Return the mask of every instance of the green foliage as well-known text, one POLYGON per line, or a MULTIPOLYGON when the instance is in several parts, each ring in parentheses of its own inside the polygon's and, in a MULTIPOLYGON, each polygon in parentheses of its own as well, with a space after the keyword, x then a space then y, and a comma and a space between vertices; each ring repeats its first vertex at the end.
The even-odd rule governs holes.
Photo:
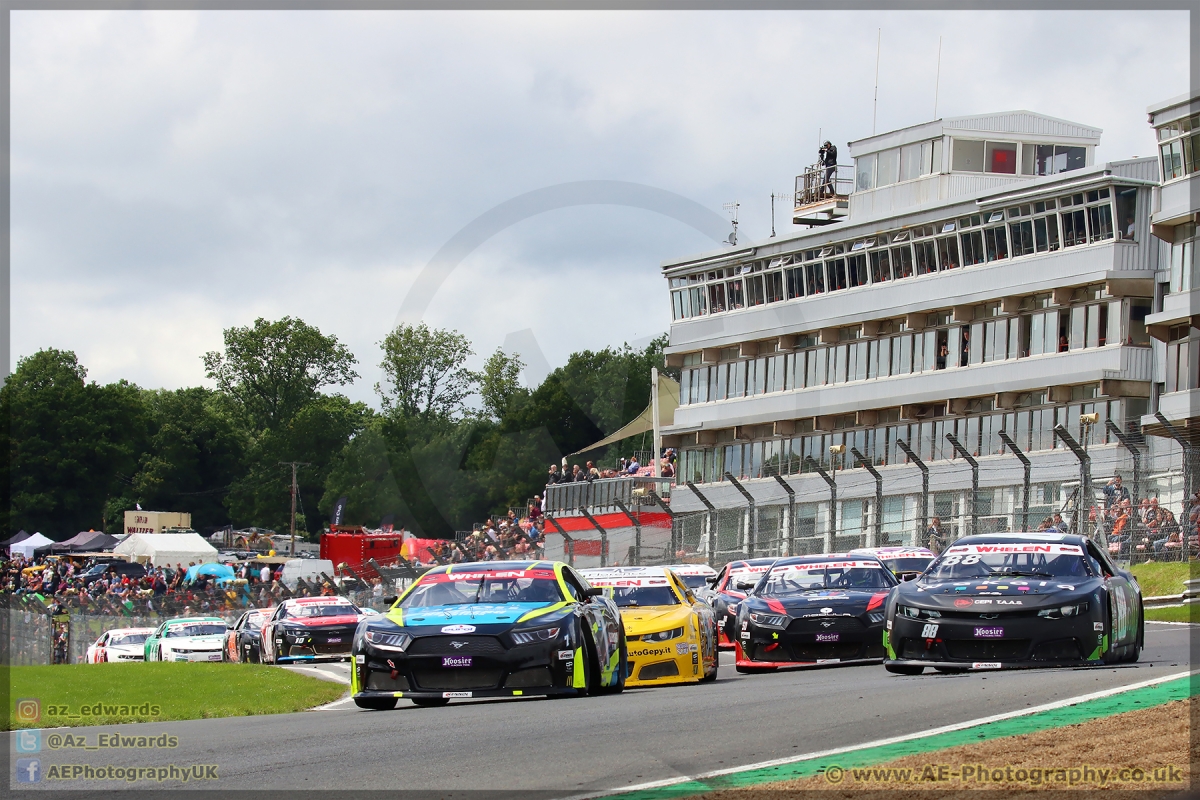
POLYGON ((401 324, 381 341, 384 357, 380 365, 386 375, 386 383, 375 385, 385 412, 409 418, 420 417, 426 421, 438 418, 448 419, 462 413, 464 400, 475 391, 475 377, 464 365, 473 352, 466 337, 456 332, 430 328, 422 323, 416 326, 401 324))
POLYGON ((66 539, 82 530, 101 529, 107 500, 130 492, 139 456, 147 447, 151 424, 139 390, 124 381, 103 386, 86 382, 86 371, 73 352, 48 349, 22 359, 0 391, 4 413, 8 420, 10 489, 6 533, 20 528, 66 539))
POLYGON ((518 356, 509 356, 498 348, 487 360, 482 371, 476 376, 480 387, 479 391, 485 413, 494 419, 502 419, 516 403, 528 396, 528 392, 520 383, 520 374, 525 365, 518 356))
POLYGON ((252 327, 230 328, 224 331, 225 352, 210 351, 203 356, 207 376, 215 381, 220 389, 239 405, 253 431, 267 431, 286 424, 309 403, 313 401, 322 387, 348 384, 359 376, 351 369, 357 361, 347 348, 333 336, 327 336, 300 320, 286 317, 274 323, 258 318, 252 327))

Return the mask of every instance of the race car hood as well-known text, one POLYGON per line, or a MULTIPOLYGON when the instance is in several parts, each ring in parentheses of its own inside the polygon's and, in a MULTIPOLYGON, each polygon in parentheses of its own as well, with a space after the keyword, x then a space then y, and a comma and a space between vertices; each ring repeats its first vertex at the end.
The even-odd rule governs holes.
POLYGON ((1087 596, 1100 587, 1099 578, 1088 577, 1081 580, 1069 580, 1026 578, 988 579, 974 581, 932 582, 918 581, 902 584, 897 590, 897 603, 921 608, 971 610, 986 606, 1011 609, 1026 608, 1033 609, 1061 604, 1065 599, 1087 596))
POLYGON ((290 618, 280 621, 279 625, 290 627, 294 626, 312 629, 327 627, 350 625, 356 625, 360 618, 357 614, 353 613, 334 617, 290 618))
POLYGON ((653 633, 686 625, 692 611, 689 606, 676 605, 668 606, 621 608, 621 617, 625 625, 628 636, 638 636, 648 633, 653 633))
POLYGON ((441 631, 447 633, 468 633, 467 627, 476 628, 483 626, 491 626, 491 630, 510 627, 518 622, 544 617, 548 623, 557 617, 556 613, 567 608, 570 604, 564 602, 549 605, 542 603, 479 604, 474 603, 401 609, 394 609, 385 616, 387 620, 399 626, 408 628, 421 627, 462 627, 458 630, 441 631))
POLYGON ((747 602, 751 603, 751 608, 777 614, 787 614, 792 617, 825 614, 852 614, 857 615, 876 610, 882 611, 884 603, 889 593, 890 589, 856 590, 838 590, 818 590, 784 598, 751 597, 747 602))
POLYGON ((225 635, 221 634, 209 634, 192 637, 183 637, 162 639, 162 646, 167 649, 204 649, 210 647, 219 648, 223 646, 225 635))

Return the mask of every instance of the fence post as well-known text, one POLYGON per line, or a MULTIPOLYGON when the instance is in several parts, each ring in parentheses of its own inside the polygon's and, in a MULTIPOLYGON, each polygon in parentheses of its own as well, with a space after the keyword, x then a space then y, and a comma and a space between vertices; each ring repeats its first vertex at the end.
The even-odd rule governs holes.
POLYGON ((977 499, 979 488, 979 464, 971 454, 965 450, 953 434, 947 432, 946 437, 960 456, 964 458, 971 467, 972 473, 971 518, 971 535, 975 535, 978 531, 977 499))
MULTIPOLYGON (((1182 510, 1184 517, 1190 517, 1192 495, 1194 490, 1192 485, 1193 477, 1192 463, 1193 453, 1193 448, 1191 444, 1173 424, 1160 412, 1156 412, 1155 416, 1171 437, 1181 446, 1183 453, 1183 464, 1184 496, 1182 510)), ((1181 523, 1181 537, 1184 541, 1181 549, 1185 562, 1189 557, 1189 540, 1191 534, 1187 526, 1181 523)))
POLYGON ((805 456, 805 462, 821 476, 830 488, 829 520, 824 538, 823 552, 828 553, 833 552, 833 542, 837 516, 837 493, 836 480, 823 470, 811 456, 805 456))
POLYGON ((877 547, 882 545, 882 504, 883 498, 882 477, 871 463, 856 448, 852 447, 851 452, 862 467, 866 469, 874 477, 876 486, 875 499, 875 511, 871 534, 867 539, 866 547, 877 547))
MULTIPOLYGON (((1087 535, 1085 527, 1090 516, 1094 501, 1094 493, 1092 487, 1090 468, 1090 457, 1087 453, 1062 425, 1057 425, 1054 429, 1055 434, 1061 439, 1076 456, 1080 463, 1081 480, 1077 508, 1077 515, 1079 519, 1079 524, 1075 526, 1079 535, 1087 535), (1084 505, 1085 500, 1087 505, 1085 510, 1084 505)), ((1101 545, 1107 549, 1107 538, 1101 521, 1098 517, 1096 529, 1099 533, 1101 545)))
POLYGON ((1031 485, 1031 463, 1028 458, 1009 436, 1005 429, 998 432, 1001 439, 1023 465, 1024 476, 1023 481, 1022 531, 1029 531, 1029 501, 1031 485))
POLYGON ((601 543, 600 566, 603 567, 607 566, 607 553, 608 545, 607 532, 589 512, 585 506, 580 506, 578 510, 600 533, 601 543))
MULTIPOLYGON (((897 439, 897 444, 907 456, 909 460, 917 465, 922 474, 922 495, 918 536, 923 537, 928 529, 929 474, 928 466, 912 451, 906 441, 897 439)), ((914 544, 918 543, 920 539, 914 538, 914 544)))
MULTIPOLYGON (((696 496, 708 510, 709 526, 709 539, 708 543, 709 561, 709 565, 712 567, 715 560, 715 556, 717 539, 717 514, 715 506, 697 489, 693 482, 689 481, 684 483, 696 496)), ((674 524, 672 524, 672 546, 674 547, 674 524)), ((673 549, 672 561, 674 557, 674 552, 678 549, 673 549)))
POLYGON ((641 566, 641 548, 642 538, 640 522, 629 510, 619 498, 614 498, 614 502, 621 511, 630 519, 635 531, 634 556, 634 565, 641 566))
POLYGON ((747 533, 747 556, 753 559, 757 546, 758 520, 755 501, 752 495, 727 471, 725 476, 743 496, 747 500, 750 518, 747 533))
POLYGON ((783 478, 777 474, 773 476, 778 483, 784 488, 788 495, 788 529, 787 534, 788 548, 787 552, 789 556, 794 555, 796 523, 795 516, 795 492, 783 478))
POLYGON ((553 516, 546 515, 546 519, 556 528, 559 533, 566 540, 568 556, 568 564, 574 567, 574 540, 559 524, 553 516))

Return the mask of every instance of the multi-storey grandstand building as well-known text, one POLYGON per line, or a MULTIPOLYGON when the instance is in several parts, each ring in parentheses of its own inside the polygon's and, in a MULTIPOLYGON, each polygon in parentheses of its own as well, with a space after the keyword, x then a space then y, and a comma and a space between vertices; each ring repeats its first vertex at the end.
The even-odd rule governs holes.
POLYGON ((1180 507, 1187 479, 1179 443, 1200 388, 1200 285, 1192 265, 1195 212, 1189 187, 1200 153, 1189 148, 1199 101, 1179 100, 1150 110, 1163 144, 1161 156, 1095 163, 1100 129, 1025 111, 942 119, 849 143, 853 163, 828 178, 819 166, 798 179, 794 222, 809 226, 798 233, 663 263, 673 313, 667 364, 681 369, 680 403, 663 441, 679 450, 678 484, 671 501, 681 546, 719 560, 722 554, 792 552, 922 541, 928 520, 937 515, 949 536, 987 530, 1031 528, 1057 510, 1081 526, 1110 476, 1121 472, 1137 498, 1154 496, 1180 507))

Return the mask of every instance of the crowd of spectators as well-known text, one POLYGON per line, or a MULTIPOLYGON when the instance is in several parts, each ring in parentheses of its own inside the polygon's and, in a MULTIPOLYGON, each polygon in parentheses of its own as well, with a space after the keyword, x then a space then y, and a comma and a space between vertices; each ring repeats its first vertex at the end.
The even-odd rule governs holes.
POLYGON ((1115 555, 1162 560, 1177 560, 1200 548, 1200 538, 1196 535, 1200 526, 1200 491, 1184 502, 1184 511, 1180 519, 1168 508, 1160 504, 1157 497, 1144 497, 1135 505, 1128 488, 1118 474, 1104 486, 1105 501, 1101 508, 1093 508, 1092 521, 1106 533, 1110 552, 1115 555))
POLYGON ((269 607, 288 597, 311 596, 336 593, 328 581, 312 582, 301 579, 290 588, 282 582, 282 565, 252 565, 250 561, 235 567, 235 580, 222 582, 209 575, 198 575, 190 582, 186 580, 188 569, 196 564, 151 567, 141 576, 124 575, 114 569, 87 580, 83 574, 96 563, 105 563, 95 558, 83 560, 62 556, 43 556, 27 559, 18 554, 0 561, 0 594, 9 596, 20 606, 51 610, 55 613, 78 613, 98 615, 215 614, 250 607, 269 607))
MULTIPOLYGON (((547 486, 553 485, 580 482, 589 482, 599 479, 633 476, 653 476, 653 465, 642 465, 636 456, 628 458, 621 458, 615 467, 600 469, 589 459, 582 468, 578 463, 569 467, 567 459, 563 459, 561 467, 557 464, 551 464, 548 471, 547 486)), ((666 448, 660 459, 659 470, 660 477, 674 477, 677 454, 673 448, 666 448)))

